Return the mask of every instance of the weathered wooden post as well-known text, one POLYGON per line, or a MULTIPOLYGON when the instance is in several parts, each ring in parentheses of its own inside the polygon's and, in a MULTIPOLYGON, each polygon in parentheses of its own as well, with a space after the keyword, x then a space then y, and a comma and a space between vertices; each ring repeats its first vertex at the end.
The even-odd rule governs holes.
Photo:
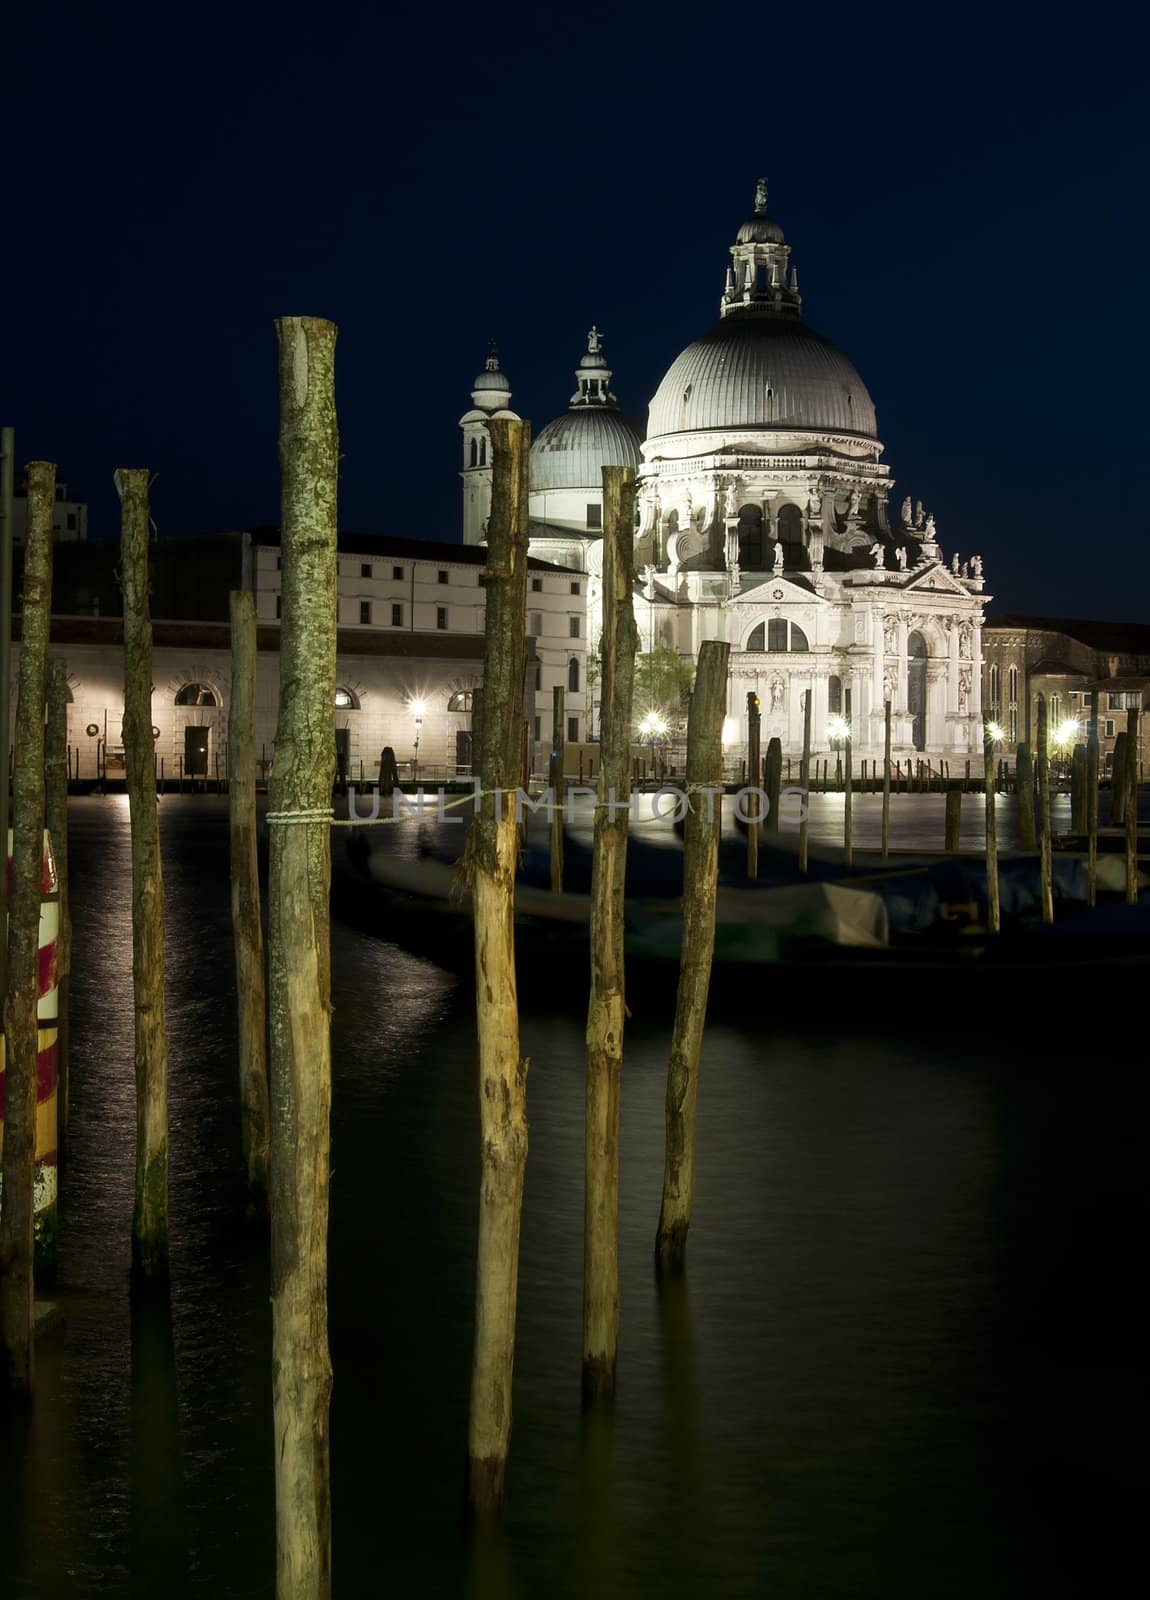
POLYGON ((139 469, 119 469, 114 477, 121 504, 120 567, 124 614, 124 698, 123 737, 126 781, 130 812, 137 1136, 132 1266, 146 1277, 166 1272, 168 1253, 168 1173, 167 1052, 164 987, 164 903, 152 732, 152 632, 149 608, 149 471, 139 469))
POLYGON ((1097 883, 1099 771, 1098 691, 1091 691, 1090 717, 1088 726, 1086 788, 1086 823, 1088 854, 1088 904, 1092 906, 1096 904, 1097 883))
POLYGON ((722 789, 722 739, 730 648, 728 643, 709 639, 701 644, 688 721, 687 750, 687 811, 684 821, 683 927, 680 970, 666 1094, 666 1148, 662 1201, 656 1241, 656 1262, 661 1270, 679 1271, 683 1267, 695 1185, 696 1119, 699 1066, 714 945, 722 789))
POLYGON ((548 785, 551 795, 550 836, 550 878, 552 892, 561 893, 563 888, 564 854, 564 812, 563 805, 566 789, 564 773, 565 755, 565 692, 561 684, 553 688, 553 734, 548 776, 548 785))
POLYGON ((270 1187, 273 1413, 276 1489, 276 1567, 278 1600, 327 1600, 331 1583, 329 1420, 331 1370, 327 1332, 327 1245, 330 1167, 330 822, 335 771, 334 700, 335 695, 338 435, 334 393, 335 325, 323 318, 287 317, 275 322, 278 342, 282 579, 279 698, 269 795, 268 986, 270 1097, 270 1187))
POLYGON ((853 864, 853 828, 852 805, 853 798, 852 765, 852 742, 849 731, 844 741, 843 762, 844 825, 844 864, 849 867, 853 864))
MULTIPOLYGON (((26 468, 28 514, 23 582, 23 606, 12 780, 12 867, 8 898, 6 987, 4 995, 4 1112, 0 1217, 0 1383, 17 1392, 30 1393, 34 1379, 34 1279, 37 1106, 39 1074, 39 939, 45 826, 45 748, 44 715, 52 581, 52 530, 56 469, 50 462, 30 462, 26 468)), ((8 881, 8 840, 5 836, 2 867, 8 881)), ((10 709, 5 704, 0 711, 6 720, 10 709)), ((7 770, 0 777, 7 786, 7 770)))
POLYGON ((767 796, 767 807, 766 830, 771 833, 779 833, 779 812, 782 781, 782 753, 781 742, 778 737, 772 737, 768 743, 765 765, 765 788, 767 796))
POLYGON ((1128 708, 1127 714, 1125 776, 1125 899, 1127 904, 1136 904, 1138 899, 1138 868, 1139 728, 1140 714, 1137 708, 1128 708))
POLYGON ((1036 815, 1034 777, 1034 766, 1029 745, 1024 742, 1016 745, 1016 764, 1017 822, 1019 849, 1023 854, 1035 854, 1038 848, 1036 826, 1036 815))
POLYGON ((1052 861, 1050 782, 1048 748, 1048 713, 1046 697, 1042 694, 1038 701, 1037 730, 1037 778, 1039 809, 1039 840, 1042 916, 1045 922, 1053 921, 1052 861))
POLYGON ((997 851, 995 768, 994 741, 988 729, 984 731, 985 854, 987 882, 988 928, 991 933, 999 933, 1001 924, 1000 899, 997 851))
POLYGON ((748 755, 746 765, 752 792, 747 796, 748 801, 746 831, 747 875, 753 882, 758 876, 758 849, 761 822, 758 789, 760 782, 761 757, 760 753, 761 725, 760 703, 758 696, 753 690, 747 693, 748 745, 748 755))
POLYGON ((891 703, 888 698, 884 703, 884 743, 881 832, 881 859, 885 864, 889 855, 891 780, 891 703))
POLYGON ((591 988, 586 1031, 586 1116, 582 1396, 586 1406, 612 1398, 615 1390, 619 1310, 617 1231, 619 1122, 625 1006, 624 957, 624 891, 629 818, 628 757, 638 634, 634 616, 633 579, 635 472, 632 468, 604 467, 602 680, 600 767, 594 832, 591 901, 591 988))
POLYGON ((802 793, 802 814, 799 826, 798 859, 798 870, 805 873, 808 869, 809 839, 809 816, 811 796, 810 771, 811 727, 813 687, 804 692, 803 709, 803 750, 800 767, 800 789, 802 793))
POLYGON ((59 917, 57 940, 57 1117, 61 1140, 66 1133, 68 1117, 69 1001, 71 958, 71 927, 68 884, 68 804, 69 756, 67 737, 68 669, 63 659, 54 657, 48 663, 46 742, 46 818, 56 870, 59 917))
MULTIPOLYGON (((948 788, 945 795, 945 851, 949 854, 957 853, 959 848, 962 799, 962 792, 957 789, 948 788)), ((993 801, 992 784, 988 791, 993 801)))
POLYGON ((1071 773, 1071 828, 1073 833, 1079 837, 1087 832, 1086 813, 1087 753, 1085 744, 1077 744, 1072 752, 1071 773))
POLYGON ((519 829, 511 793, 520 774, 520 735, 526 655, 525 612, 526 603, 529 424, 512 419, 494 419, 489 424, 493 455, 492 499, 483 582, 486 596, 483 689, 477 751, 482 794, 468 840, 464 868, 471 882, 474 909, 481 1149, 482 1153, 475 1333, 470 1400, 467 1500, 473 1514, 497 1513, 503 1503, 511 1419, 520 1226, 527 1146, 526 1083, 528 1064, 520 1055, 514 936, 514 901, 519 829))
POLYGON ((232 673, 228 725, 228 752, 231 904, 238 1006, 239 1071, 242 1144, 249 1191, 257 1211, 265 1207, 269 1180, 269 1110, 266 991, 257 838, 254 720, 257 668, 257 626, 254 593, 241 589, 230 594, 232 673))
POLYGON ((1110 825, 1116 827, 1125 824, 1128 781, 1126 766, 1128 737, 1124 729, 1117 733, 1112 759, 1111 774, 1111 794, 1110 825))

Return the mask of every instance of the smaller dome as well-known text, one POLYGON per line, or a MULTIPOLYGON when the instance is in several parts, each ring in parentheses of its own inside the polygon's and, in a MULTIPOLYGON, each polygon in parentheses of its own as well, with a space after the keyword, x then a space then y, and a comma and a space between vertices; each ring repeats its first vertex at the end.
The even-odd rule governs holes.
POLYGON ((641 460, 639 427, 613 408, 585 406, 572 409, 543 428, 531 445, 531 486, 533 490, 584 489, 593 492, 601 492, 603 465, 638 467, 641 460))
POLYGON ((767 243, 784 244, 785 238, 781 226, 768 216, 756 214, 743 223, 738 232, 736 244, 760 244, 767 243))
POLYGON ((473 392, 491 392, 510 393, 510 384, 506 375, 501 371, 486 370, 477 375, 472 386, 473 392))

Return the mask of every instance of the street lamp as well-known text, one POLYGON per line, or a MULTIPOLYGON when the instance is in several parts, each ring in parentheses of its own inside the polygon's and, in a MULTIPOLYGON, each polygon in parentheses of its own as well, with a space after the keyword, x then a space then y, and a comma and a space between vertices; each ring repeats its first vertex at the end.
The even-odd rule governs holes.
POLYGON ((1003 727, 997 721, 989 720, 985 723, 985 736, 994 744, 1004 743, 1006 739, 1006 733, 1003 727))
POLYGON ((852 737, 850 724, 842 715, 834 715, 828 719, 827 732, 834 748, 839 748, 852 737))
POLYGON ((641 738, 650 744, 651 752, 652 775, 655 775, 656 763, 656 748, 659 742, 665 739, 669 729, 666 721, 658 712, 651 710, 640 721, 638 730, 641 738))
POLYGON ((423 718, 426 710, 426 704, 424 700, 417 698, 409 701, 409 708, 414 718, 415 729, 414 750, 412 764, 412 777, 415 778, 416 774, 423 718))

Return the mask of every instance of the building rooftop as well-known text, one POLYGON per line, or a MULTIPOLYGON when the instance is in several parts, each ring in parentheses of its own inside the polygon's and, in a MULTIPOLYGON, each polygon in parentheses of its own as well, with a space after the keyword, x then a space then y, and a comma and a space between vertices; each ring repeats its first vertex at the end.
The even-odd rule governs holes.
POLYGON ((1055 632, 1076 640, 1094 650, 1136 654, 1150 654, 1150 623, 1114 622, 1069 618, 1005 614, 988 616, 983 630, 1006 629, 1055 632))
MULTIPOLYGON (((437 541, 384 535, 340 532, 338 536, 338 551, 344 555, 371 555, 405 557, 409 559, 477 566, 486 565, 487 550, 483 545, 473 546, 454 541, 437 541)), ((279 548, 281 541, 279 528, 271 526, 264 526, 250 530, 251 545, 279 548)), ((532 570, 567 574, 569 569, 529 556, 528 566, 532 570)))

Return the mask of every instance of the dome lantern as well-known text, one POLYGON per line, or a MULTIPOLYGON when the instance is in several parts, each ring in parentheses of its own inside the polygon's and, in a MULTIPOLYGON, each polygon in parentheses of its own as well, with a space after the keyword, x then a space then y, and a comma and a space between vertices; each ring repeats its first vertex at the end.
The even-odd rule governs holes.
POLYGON ((795 270, 788 270, 790 250, 780 225, 767 215, 767 181, 761 177, 757 184, 753 214, 739 229, 730 253, 734 261, 728 269, 720 308, 722 316, 737 314, 762 314, 797 318, 802 314, 795 270))

